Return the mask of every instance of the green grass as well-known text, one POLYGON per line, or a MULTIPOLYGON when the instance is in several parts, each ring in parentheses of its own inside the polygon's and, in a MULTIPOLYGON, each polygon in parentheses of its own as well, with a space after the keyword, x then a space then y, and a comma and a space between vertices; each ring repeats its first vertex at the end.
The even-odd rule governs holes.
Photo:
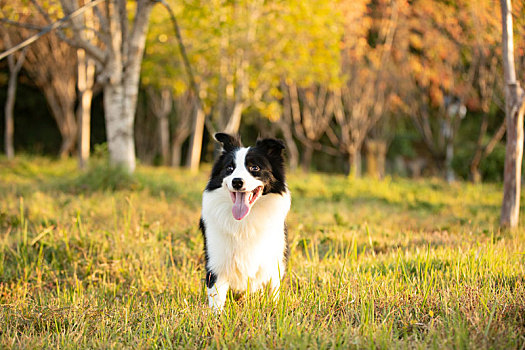
POLYGON ((458 183, 450 186, 440 181, 396 179, 350 181, 342 176, 320 174, 288 176, 294 202, 288 219, 290 258, 280 300, 274 304, 264 293, 236 296, 230 295, 223 313, 218 317, 207 309, 203 278, 203 240, 197 228, 201 192, 206 183, 209 166, 196 176, 180 170, 139 166, 135 175, 130 178, 97 162, 87 173, 78 173, 75 162, 25 157, 10 162, 0 157, 0 348, 204 348, 471 348, 525 348, 525 229, 501 233, 497 228, 501 196, 501 185, 458 183))

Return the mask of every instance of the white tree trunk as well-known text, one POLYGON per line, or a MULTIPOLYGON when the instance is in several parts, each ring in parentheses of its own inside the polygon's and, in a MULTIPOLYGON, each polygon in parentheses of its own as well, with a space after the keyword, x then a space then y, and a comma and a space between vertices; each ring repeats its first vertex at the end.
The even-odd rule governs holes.
POLYGON ((79 168, 83 169, 87 164, 90 152, 90 137, 91 105, 93 93, 93 89, 95 68, 95 64, 93 60, 87 57, 85 52, 82 48, 77 50, 78 70, 78 79, 77 84, 80 97, 80 101, 77 112, 79 132, 79 145, 78 149, 79 163, 79 168))
MULTIPOLYGON (((80 169, 86 168, 90 154, 91 112, 91 108, 95 75, 95 62, 93 58, 89 57, 84 49, 78 47, 77 52, 77 61, 78 71, 77 84, 79 99, 79 104, 77 110, 77 121, 79 130, 78 139, 78 165, 80 169)), ((86 28, 98 28, 94 16, 93 9, 87 9, 79 19, 82 25, 85 25, 86 28)), ((91 43, 95 43, 95 33, 90 30, 83 30, 78 33, 84 39, 91 43)))
POLYGON ((196 114, 193 122, 192 131, 188 152, 187 167, 193 172, 198 171, 200 160, 202 148, 202 143, 204 130, 205 118, 205 114, 201 107, 200 109, 197 103, 196 110, 196 114))
POLYGON ((121 84, 107 84, 104 88, 104 108, 105 112, 107 140, 110 159, 111 164, 117 166, 121 166, 131 173, 135 170, 135 151, 133 125, 134 125, 134 110, 132 111, 126 107, 124 88, 121 84))
POLYGON ((513 32, 511 8, 511 0, 501 0, 502 24, 502 46, 505 87, 505 105, 507 129, 507 134, 504 175, 504 190, 502 207, 501 212, 500 225, 504 227, 514 228, 518 227, 520 203, 521 181, 521 172, 523 151, 524 133, 523 129, 525 102, 525 94, 516 78, 514 61, 513 32))
POLYGON ((111 44, 108 50, 108 58, 105 66, 107 78, 104 88, 104 104, 108 147, 111 165, 122 167, 131 173, 135 170, 134 119, 138 93, 141 63, 145 44, 150 12, 154 3, 148 0, 138 1, 132 30, 128 34, 128 22, 127 13, 118 12, 118 6, 125 8, 124 0, 117 0, 108 4, 108 15, 111 44))
POLYGON ((233 109, 232 113, 224 130, 224 132, 233 135, 238 134, 240 127, 242 115, 242 112, 244 108, 244 103, 240 102, 236 102, 233 109))

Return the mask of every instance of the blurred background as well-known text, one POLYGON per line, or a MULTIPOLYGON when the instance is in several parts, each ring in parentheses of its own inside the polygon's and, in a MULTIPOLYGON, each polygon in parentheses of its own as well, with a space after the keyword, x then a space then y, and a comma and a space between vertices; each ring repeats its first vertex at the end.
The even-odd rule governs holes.
MULTIPOLYGON (((199 163, 213 161, 215 145, 210 135, 217 131, 241 134, 245 144, 251 144, 260 136, 280 137, 286 142, 289 167, 293 170, 345 173, 357 177, 366 175, 380 179, 387 174, 411 177, 436 176, 447 180, 502 181, 505 146, 505 123, 501 37, 501 19, 499 2, 488 0, 437 1, 423 0, 321 0, 181 1, 167 0, 178 22, 182 41, 178 40, 167 8, 157 3, 146 16, 147 28, 132 123, 135 156, 143 164, 197 168, 199 163)), ((85 165, 94 149, 107 150, 107 106, 104 102, 107 84, 109 48, 113 45, 109 1, 99 4, 0 62, 0 140, 9 157, 20 153, 62 157, 78 157, 80 166, 85 165), (75 44, 77 40, 87 42, 105 54, 97 59, 75 44), (3 122, 10 113, 14 122, 13 131, 3 122)), ((6 50, 86 4, 75 1, 1 1, 0 48, 6 50)), ((523 80, 525 37, 525 4, 515 0, 513 7, 515 52, 518 80, 523 80)), ((119 6, 129 19, 122 23, 121 42, 133 37, 143 0, 119 6)), ((134 50, 131 42, 120 51, 134 50)), ((130 59, 123 57, 124 72, 130 59)))

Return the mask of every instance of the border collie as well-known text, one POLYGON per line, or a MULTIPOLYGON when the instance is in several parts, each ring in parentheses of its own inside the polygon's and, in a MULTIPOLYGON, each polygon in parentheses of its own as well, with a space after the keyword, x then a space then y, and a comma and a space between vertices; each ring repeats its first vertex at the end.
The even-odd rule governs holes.
POLYGON ((284 146, 282 141, 269 138, 258 140, 254 147, 243 147, 239 138, 223 133, 217 133, 214 138, 222 145, 222 152, 212 168, 211 176, 202 196, 202 215, 200 221, 200 228, 203 233, 206 265, 206 283, 209 306, 215 311, 221 311, 226 300, 226 295, 229 288, 241 292, 246 291, 253 292, 268 284, 273 298, 278 298, 281 279, 285 271, 287 244, 287 236, 285 220, 291 204, 291 197, 285 181, 283 152, 284 146))

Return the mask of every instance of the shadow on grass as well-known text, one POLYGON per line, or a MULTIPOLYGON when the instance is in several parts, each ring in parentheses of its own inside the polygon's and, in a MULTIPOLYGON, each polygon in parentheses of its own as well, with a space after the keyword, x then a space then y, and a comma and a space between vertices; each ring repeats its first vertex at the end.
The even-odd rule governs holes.
POLYGON ((73 195, 97 192, 138 191, 147 191, 153 196, 177 197, 182 193, 189 194, 176 181, 167 174, 161 173, 148 173, 138 170, 133 174, 129 174, 124 168, 111 166, 104 160, 93 160, 87 170, 83 171, 72 170, 53 174, 41 174, 26 162, 18 162, 8 171, 19 178, 13 181, 5 181, 0 184, 0 193, 13 193, 20 198, 32 193, 37 189, 46 193, 60 192, 73 195))
POLYGON ((99 161, 93 164, 84 172, 80 173, 74 177, 57 179, 51 183, 51 187, 53 187, 64 192, 71 193, 87 193, 97 191, 114 191, 127 189, 131 190, 139 188, 141 184, 135 175, 129 173, 124 169, 120 167, 114 167, 110 166, 104 162, 99 161))

